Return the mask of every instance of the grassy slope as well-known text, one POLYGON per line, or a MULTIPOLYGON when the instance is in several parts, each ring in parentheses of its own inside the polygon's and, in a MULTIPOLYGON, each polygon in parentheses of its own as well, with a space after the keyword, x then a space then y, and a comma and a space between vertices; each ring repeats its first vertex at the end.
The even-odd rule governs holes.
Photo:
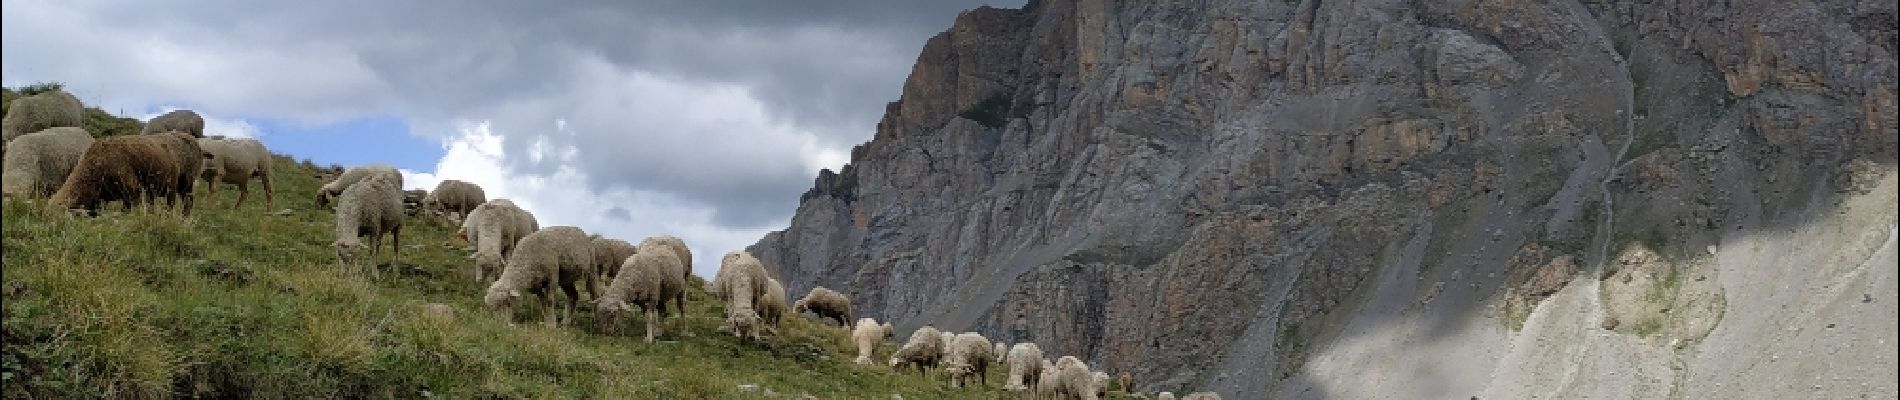
MULTIPOLYGON (((756 397, 738 391, 739 384, 754 384, 791 397, 805 392, 823 398, 982 398, 1003 397, 1000 368, 993 368, 989 390, 955 390, 940 382, 852 365, 843 330, 788 316, 784 332, 765 343, 744 343, 714 332, 720 311, 696 285, 689 298, 691 337, 672 332, 653 345, 641 342, 639 321, 626 321, 621 334, 601 334, 586 311, 572 328, 548 329, 532 323, 510 328, 478 308, 480 288, 466 275, 466 253, 445 224, 412 219, 406 223, 400 276, 376 282, 339 273, 330 250, 332 215, 316 209, 309 195, 319 184, 309 168, 281 157, 276 161, 277 207, 296 210, 288 216, 272 216, 257 196, 237 211, 228 209, 236 190, 226 190, 213 202, 201 193, 197 212, 188 219, 157 209, 85 219, 45 209, 40 204, 8 199, 4 212, 4 383, 4 398, 161 397, 199 394, 250 397, 417 397, 426 392, 451 398, 707 398, 756 397), (448 303, 458 311, 450 320, 419 314, 419 303, 448 303)), ((521 321, 538 321, 538 315, 519 315, 521 321)))

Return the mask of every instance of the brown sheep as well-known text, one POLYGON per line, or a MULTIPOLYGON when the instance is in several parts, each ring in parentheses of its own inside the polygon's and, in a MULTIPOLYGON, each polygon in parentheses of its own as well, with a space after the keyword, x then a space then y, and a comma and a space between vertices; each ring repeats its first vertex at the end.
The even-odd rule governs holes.
POLYGON ((458 218, 464 217, 471 211, 487 201, 484 190, 479 186, 471 183, 458 180, 445 180, 438 183, 436 188, 423 198, 421 203, 424 210, 432 210, 450 214, 458 218))
POLYGON ((103 202, 120 201, 124 210, 129 211, 136 203, 149 202, 159 196, 174 195, 177 181, 171 178, 178 174, 178 162, 158 136, 112 136, 97 140, 84 151, 61 187, 50 199, 51 204, 67 208, 83 209, 95 217, 103 202))
POLYGON ((848 326, 852 313, 850 300, 842 294, 824 287, 814 287, 805 297, 795 302, 792 308, 794 313, 802 314, 808 311, 818 315, 821 320, 828 318, 837 320, 840 326, 848 326))
POLYGON ((167 131, 154 134, 140 136, 157 138, 174 157, 179 168, 173 179, 172 187, 177 189, 173 195, 167 195, 168 206, 176 208, 176 201, 182 198, 184 215, 189 215, 193 209, 194 195, 192 190, 206 160, 214 156, 202 149, 195 138, 186 132, 178 131, 167 131))

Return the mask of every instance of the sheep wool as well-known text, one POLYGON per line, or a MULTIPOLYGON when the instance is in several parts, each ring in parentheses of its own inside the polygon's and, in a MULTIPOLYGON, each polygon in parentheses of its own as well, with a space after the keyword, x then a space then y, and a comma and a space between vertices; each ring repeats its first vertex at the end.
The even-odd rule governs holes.
POLYGON ((1110 380, 1110 376, 1105 372, 1099 371, 1095 371, 1090 374, 1090 387, 1097 398, 1101 398, 1105 397, 1110 380))
POLYGON ((236 184, 240 194, 232 209, 241 206, 248 197, 249 182, 254 178, 259 179, 265 194, 268 208, 274 208, 274 190, 271 175, 272 156, 260 142, 254 139, 197 138, 198 145, 210 156, 204 163, 204 167, 200 177, 208 185, 208 191, 215 199, 218 191, 223 184, 236 184))
POLYGON ((153 134, 171 131, 177 131, 187 133, 195 139, 205 137, 205 121, 200 115, 191 110, 181 109, 171 111, 153 118, 144 125, 141 134, 153 134))
POLYGON ((1010 346, 1000 341, 998 341, 993 344, 993 348, 991 356, 994 361, 999 364, 1007 365, 1007 352, 1010 346))
POLYGON ((1056 376, 1057 370, 1051 361, 1045 358, 1040 361, 1039 373, 1034 386, 1037 398, 1055 398, 1055 387, 1057 384, 1056 376))
MULTIPOLYGON (((673 303, 676 307, 678 313, 683 316, 687 313, 685 306, 686 278, 687 274, 680 274, 681 278, 677 281, 678 290, 668 291, 675 296, 673 303)), ((673 249, 669 246, 656 243, 650 240, 643 240, 641 244, 636 247, 636 253, 645 252, 652 252, 657 254, 670 255, 674 256, 676 261, 679 259, 675 253, 669 254, 673 249)), ((674 270, 675 271, 686 268, 685 263, 680 262, 674 270)), ((669 280, 666 282, 673 282, 669 280)))
POLYGON ((786 294, 782 284, 777 279, 767 278, 763 295, 754 300, 754 308, 758 312, 762 322, 771 330, 775 331, 782 317, 787 311, 786 294))
POLYGON ((571 322, 572 315, 580 298, 576 284, 584 284, 591 288, 596 275, 590 272, 592 261, 591 242, 585 232, 578 228, 569 226, 555 226, 542 229, 523 237, 507 260, 500 276, 485 290, 484 305, 509 324, 513 324, 512 307, 520 301, 524 291, 539 296, 546 311, 544 324, 550 327, 571 322), (558 318, 553 311, 556 305, 553 296, 557 288, 566 294, 567 301, 558 318))
POLYGON ((592 249, 594 256, 595 270, 602 279, 610 280, 615 278, 627 258, 637 253, 637 248, 631 243, 624 240, 607 238, 596 235, 592 240, 592 249))
POLYGON ((490 272, 498 275, 506 259, 512 252, 520 239, 538 230, 538 223, 533 215, 517 206, 509 199, 496 199, 485 203, 470 213, 457 232, 457 236, 473 245, 476 250, 474 257, 474 276, 477 283, 487 283, 490 272))
POLYGON ((793 312, 801 314, 811 312, 817 315, 822 319, 835 319, 840 326, 848 326, 852 313, 850 301, 845 295, 824 287, 814 287, 807 295, 794 303, 792 307, 793 312))
POLYGON ((21 136, 55 127, 80 127, 84 125, 84 108, 78 99, 63 90, 53 90, 29 96, 21 97, 11 102, 5 115, 0 117, 0 134, 8 146, 12 146, 11 142, 21 136))
POLYGON ((82 128, 72 127, 52 127, 16 138, 5 148, 3 174, 0 178, 0 191, 7 195, 46 197, 57 191, 77 164, 80 157, 95 140, 91 135, 82 128))
POLYGON ((1037 383, 1042 375, 1042 364, 1046 362, 1039 347, 1033 343, 1019 343, 1010 348, 1004 361, 1008 367, 1008 375, 1004 389, 1012 391, 1021 391, 1034 387, 1038 387, 1037 383))
POLYGON ((450 179, 439 182, 435 189, 423 198, 421 202, 425 210, 431 210, 450 214, 459 218, 464 217, 475 208, 486 202, 485 191, 479 186, 468 182, 450 179))
POLYGON ((952 385, 958 387, 964 387, 969 379, 974 378, 979 379, 980 385, 987 386, 987 369, 992 360, 993 345, 981 335, 973 332, 968 332, 955 335, 947 351, 945 362, 945 371, 949 375, 952 385))
POLYGON ((748 298, 755 298, 764 294, 764 285, 751 285, 752 282, 763 282, 767 277, 762 264, 757 258, 744 251, 731 251, 722 257, 721 267, 715 275, 714 279, 707 281, 705 289, 716 298, 729 301, 733 294, 733 290, 744 289, 751 293, 748 298), (740 285, 736 280, 742 274, 747 280, 745 285, 740 285))
POLYGON ((637 306, 646 317, 646 342, 653 342, 662 319, 666 316, 665 308, 668 303, 683 301, 684 283, 677 271, 681 267, 669 249, 662 247, 644 249, 624 259, 621 269, 614 280, 596 300, 596 309, 603 313, 626 312, 637 306))
POLYGON ((680 260, 683 267, 682 272, 682 279, 686 279, 690 281, 690 277, 692 272, 692 252, 682 239, 671 235, 659 235, 642 240, 641 246, 647 245, 647 241, 652 241, 669 247, 680 260))
POLYGON ((352 186, 340 195, 335 218, 336 238, 332 244, 341 264, 347 267, 365 263, 370 279, 380 279, 375 257, 381 247, 382 235, 389 234, 392 240, 392 255, 391 264, 395 265, 400 253, 400 232, 403 221, 400 187, 381 177, 375 177, 352 186), (368 260, 360 260, 364 245, 359 238, 364 236, 369 237, 368 260))
POLYGON ((894 353, 887 364, 894 370, 900 372, 906 367, 915 367, 920 376, 926 372, 926 368, 933 368, 937 366, 943 354, 944 348, 944 342, 942 338, 942 332, 931 326, 925 326, 914 331, 905 344, 894 353))
POLYGON ((129 135, 96 140, 84 150, 65 181, 49 200, 51 204, 62 207, 84 209, 95 216, 102 203, 118 200, 128 212, 135 204, 174 194, 176 181, 166 177, 174 176, 179 167, 176 160, 162 142, 155 136, 129 135))
POLYGON ((861 365, 868 365, 872 363, 872 358, 876 349, 879 344, 893 335, 893 327, 889 323, 879 324, 874 318, 860 318, 853 329, 851 337, 852 342, 858 351, 858 356, 854 362, 861 365))
POLYGON ((1173 392, 1168 392, 1164 391, 1157 394, 1156 399, 1159 400, 1177 400, 1173 392))
POLYGON ((1182 397, 1182 400, 1220 400, 1221 396, 1217 393, 1213 392, 1195 392, 1182 397))
POLYGON ((1060 399, 1085 400, 1094 400, 1099 398, 1093 385, 1090 368, 1074 356, 1065 356, 1053 363, 1056 371, 1052 381, 1054 395, 1060 399))
POLYGON ((399 188, 403 184, 401 173, 392 166, 378 164, 352 168, 340 174, 333 180, 320 187, 316 195, 316 201, 319 206, 328 206, 331 199, 341 193, 350 186, 370 176, 378 176, 393 177, 393 181, 399 188))

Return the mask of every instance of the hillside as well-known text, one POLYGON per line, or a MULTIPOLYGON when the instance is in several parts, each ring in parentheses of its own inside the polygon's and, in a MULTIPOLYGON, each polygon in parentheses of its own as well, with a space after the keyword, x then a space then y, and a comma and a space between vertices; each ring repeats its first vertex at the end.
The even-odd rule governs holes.
POLYGON ((926 324, 1039 344, 1052 353, 1078 355, 1155 390, 1211 389, 1236 398, 1891 398, 1896 377, 1893 174, 1896 157, 1896 12, 1892 2, 1792 1, 1291 1, 1120 2, 1043 0, 1015 9, 971 9, 923 46, 898 99, 888 105, 873 139, 853 149, 849 165, 819 174, 788 225, 748 248, 784 275, 792 292, 819 285, 848 292, 868 312, 891 317, 902 331, 926 324))
MULTIPOLYGON (((88 106, 85 110, 85 122, 84 129, 96 136, 112 136, 137 133, 142 129, 142 124, 138 119, 114 115, 93 106, 88 106)), ((0 115, 3 115, 13 99, 20 97, 22 92, 33 93, 54 88, 58 88, 62 85, 55 83, 25 86, 17 90, 13 88, 0 88, 0 115)))
POLYGON ((376 282, 339 273, 334 261, 331 212, 318 210, 310 195, 319 184, 315 168, 280 156, 276 159, 277 206, 292 212, 277 216, 256 197, 239 209, 228 210, 236 191, 227 190, 215 201, 200 197, 197 211, 187 219, 162 210, 137 210, 88 219, 45 208, 39 203, 9 198, 4 205, 4 360, 0 390, 6 399, 211 397, 220 398, 732 398, 811 395, 821 398, 999 398, 1001 373, 991 372, 991 390, 956 390, 943 383, 850 364, 856 350, 845 346, 843 330, 789 317, 783 333, 763 343, 744 343, 714 332, 722 312, 694 282, 688 336, 671 331, 655 344, 642 343, 637 318, 620 333, 599 332, 590 313, 584 312, 572 328, 548 329, 532 323, 510 328, 479 307, 480 287, 466 279, 466 254, 446 224, 411 218, 404 228, 402 256, 394 278, 376 282), (420 313, 423 303, 444 303, 457 310, 450 319, 420 313), (756 391, 741 391, 741 385, 758 385, 756 391))

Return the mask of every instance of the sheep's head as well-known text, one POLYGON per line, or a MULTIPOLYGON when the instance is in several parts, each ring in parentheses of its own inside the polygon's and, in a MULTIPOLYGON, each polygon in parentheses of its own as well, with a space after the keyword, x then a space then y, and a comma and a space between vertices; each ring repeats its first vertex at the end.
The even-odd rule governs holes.
POLYGON ((474 255, 474 261, 476 266, 484 271, 498 271, 502 269, 504 264, 503 258, 497 253, 486 251, 477 251, 474 255))
POLYGON ((522 296, 520 291, 513 289, 502 289, 499 281, 487 288, 483 301, 485 306, 492 310, 501 310, 509 308, 515 300, 522 296))
POLYGON ((802 299, 795 301, 792 308, 794 313, 804 313, 808 311, 809 307, 807 299, 802 299))
POLYGON ((461 241, 465 243, 469 243, 469 241, 466 228, 458 228, 455 233, 455 237, 461 241))
POLYGON ((320 207, 327 207, 329 206, 331 194, 326 190, 319 189, 315 195, 315 200, 316 204, 320 207))
POLYGON ((627 311, 631 308, 629 304, 624 301, 612 298, 604 298, 596 301, 596 309, 605 312, 622 312, 627 311))
POLYGON ((347 264, 354 263, 365 250, 365 246, 360 241, 351 241, 339 240, 332 243, 332 246, 341 262, 347 264))
POLYGON ((894 327, 890 322, 886 322, 881 325, 881 329, 882 337, 887 339, 894 336, 894 327))

